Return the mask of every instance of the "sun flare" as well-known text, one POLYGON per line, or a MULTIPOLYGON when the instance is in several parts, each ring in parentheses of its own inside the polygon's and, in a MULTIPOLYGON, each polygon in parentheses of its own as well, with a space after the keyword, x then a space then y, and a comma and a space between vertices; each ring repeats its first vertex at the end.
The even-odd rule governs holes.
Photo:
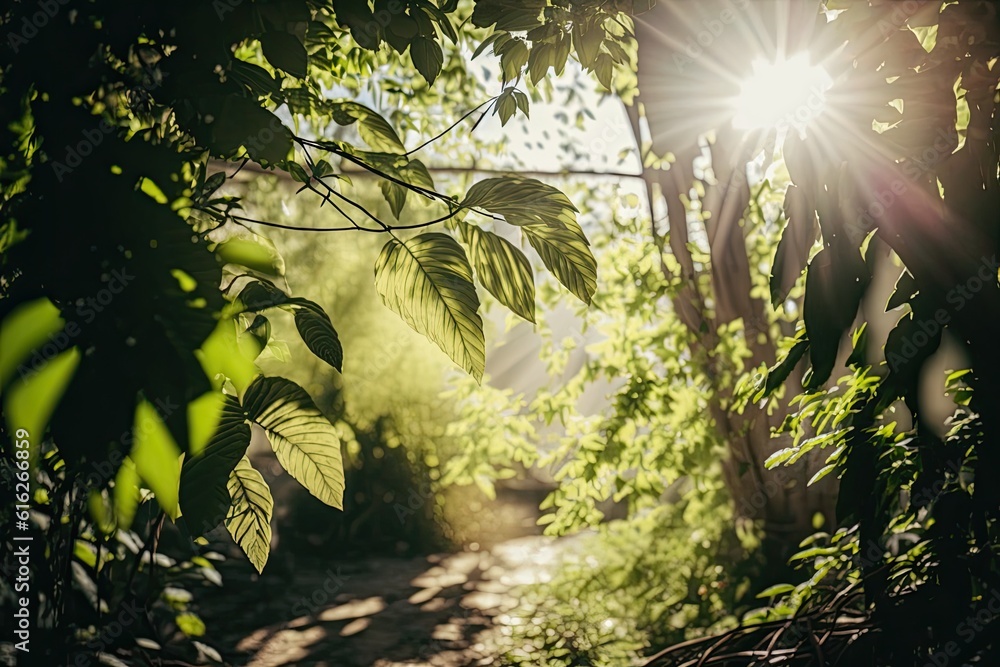
POLYGON ((753 61, 753 72, 741 85, 740 94, 733 99, 734 110, 733 127, 743 130, 801 127, 823 112, 825 107, 825 94, 832 84, 831 78, 821 66, 811 64, 809 54, 801 53, 791 57, 770 62, 764 59, 753 61))

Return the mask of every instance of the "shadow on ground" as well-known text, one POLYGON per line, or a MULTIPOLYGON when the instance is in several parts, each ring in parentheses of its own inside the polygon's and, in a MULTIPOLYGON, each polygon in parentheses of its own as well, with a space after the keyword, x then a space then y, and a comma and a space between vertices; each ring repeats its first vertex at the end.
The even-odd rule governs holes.
POLYGON ((267 667, 310 665, 325 667, 386 667, 417 666, 451 667, 494 664, 494 659, 486 654, 490 634, 505 623, 505 613, 517 606, 516 587, 543 579, 567 541, 539 536, 525 536, 497 544, 488 551, 467 551, 406 559, 374 557, 363 562, 296 561, 296 572, 285 576, 264 576, 252 583, 241 563, 233 563, 224 574, 226 587, 202 599, 203 611, 211 621, 213 639, 230 650, 224 657, 233 664, 267 667))

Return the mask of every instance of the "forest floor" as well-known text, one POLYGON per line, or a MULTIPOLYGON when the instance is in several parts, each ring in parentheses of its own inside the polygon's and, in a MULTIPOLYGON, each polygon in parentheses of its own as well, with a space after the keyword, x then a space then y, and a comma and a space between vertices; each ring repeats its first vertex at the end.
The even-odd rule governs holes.
POLYGON ((231 664, 265 667, 312 665, 320 667, 457 667, 498 664, 491 648, 497 635, 510 620, 505 614, 517 607, 516 587, 539 581, 573 540, 532 535, 511 539, 482 550, 408 558, 374 558, 351 562, 311 561, 298 556, 292 571, 284 576, 262 577, 251 585, 243 562, 222 571, 226 584, 219 594, 202 599, 206 619, 210 619, 213 645, 227 647, 222 656, 231 664))

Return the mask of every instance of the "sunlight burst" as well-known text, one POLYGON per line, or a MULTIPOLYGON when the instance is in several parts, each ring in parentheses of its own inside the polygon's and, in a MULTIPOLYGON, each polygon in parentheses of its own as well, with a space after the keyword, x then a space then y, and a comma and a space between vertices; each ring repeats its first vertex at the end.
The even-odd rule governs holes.
POLYGON ((821 66, 813 66, 807 53, 801 53, 787 59, 779 59, 773 63, 761 58, 753 62, 753 73, 742 83, 739 95, 733 99, 734 114, 733 127, 744 130, 771 128, 784 129, 803 126, 822 113, 825 107, 825 94, 832 84, 831 78, 821 66))

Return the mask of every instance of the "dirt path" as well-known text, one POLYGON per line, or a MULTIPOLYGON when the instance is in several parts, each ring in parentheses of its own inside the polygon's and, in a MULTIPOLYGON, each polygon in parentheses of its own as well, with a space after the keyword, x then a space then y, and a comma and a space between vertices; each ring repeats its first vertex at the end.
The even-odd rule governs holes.
POLYGON ((325 667, 451 667, 497 664, 494 657, 486 655, 490 637, 505 621, 504 614, 518 604, 512 592, 517 586, 539 580, 571 542, 533 535, 502 542, 488 551, 471 551, 408 559, 373 558, 363 562, 346 563, 296 562, 295 575, 286 579, 264 577, 258 582, 241 586, 228 579, 223 593, 206 600, 205 612, 218 645, 233 648, 225 659, 254 667, 309 665, 325 667))

